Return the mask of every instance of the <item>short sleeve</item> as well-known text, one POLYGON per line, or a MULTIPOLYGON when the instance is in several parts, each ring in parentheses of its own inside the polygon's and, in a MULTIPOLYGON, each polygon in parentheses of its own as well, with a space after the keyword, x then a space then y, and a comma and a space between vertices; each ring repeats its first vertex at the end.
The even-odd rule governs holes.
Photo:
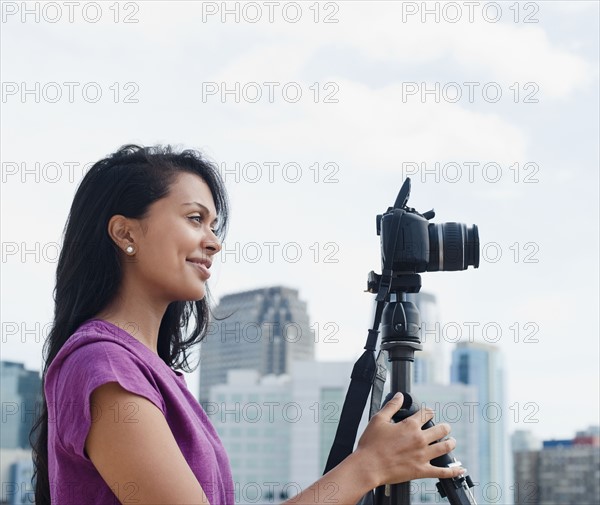
POLYGON ((166 410, 164 401, 149 367, 136 355, 117 343, 104 341, 90 343, 74 350, 63 362, 55 387, 55 397, 56 405, 51 410, 55 416, 57 438, 68 452, 89 460, 84 451, 85 442, 93 419, 95 420, 102 415, 115 416, 119 415, 126 420, 129 413, 133 416, 135 412, 134 406, 129 412, 125 406, 124 411, 118 413, 114 410, 100 412, 96 409, 90 411, 90 398, 93 391, 102 385, 111 382, 117 382, 125 390, 148 399, 165 414, 166 410))

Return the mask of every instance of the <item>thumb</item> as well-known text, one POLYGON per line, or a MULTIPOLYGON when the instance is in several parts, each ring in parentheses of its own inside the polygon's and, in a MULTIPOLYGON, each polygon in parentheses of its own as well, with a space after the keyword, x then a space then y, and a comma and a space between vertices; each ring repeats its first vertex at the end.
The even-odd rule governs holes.
POLYGON ((384 406, 380 411, 386 419, 387 421, 391 421, 393 416, 401 409, 403 403, 404 397, 401 392, 397 392, 384 406))

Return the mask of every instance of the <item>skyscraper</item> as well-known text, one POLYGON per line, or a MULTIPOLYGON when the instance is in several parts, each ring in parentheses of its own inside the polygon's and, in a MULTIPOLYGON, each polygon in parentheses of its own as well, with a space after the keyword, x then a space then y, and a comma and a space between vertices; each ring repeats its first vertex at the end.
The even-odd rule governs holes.
POLYGON ((470 384, 477 386, 477 403, 473 406, 474 414, 480 421, 478 425, 479 475, 473 473, 473 480, 480 483, 475 489, 478 502, 511 504, 512 495, 509 489, 509 465, 510 457, 506 425, 507 407, 504 398, 504 371, 501 354, 498 348, 489 344, 462 342, 456 346, 452 356, 451 375, 452 383, 470 384))
POLYGON ((301 360, 314 358, 314 338, 306 308, 306 303, 298 298, 298 290, 277 286, 227 295, 223 297, 214 312, 215 320, 210 323, 209 331, 200 348, 200 401, 204 406, 209 399, 210 386, 227 382, 227 371, 234 369, 255 369, 261 375, 288 373, 291 361, 295 359, 301 360))

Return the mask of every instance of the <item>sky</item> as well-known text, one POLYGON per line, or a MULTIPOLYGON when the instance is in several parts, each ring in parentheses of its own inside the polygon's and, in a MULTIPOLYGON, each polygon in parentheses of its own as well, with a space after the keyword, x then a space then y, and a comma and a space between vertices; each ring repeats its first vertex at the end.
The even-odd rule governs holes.
MULTIPOLYGON (((412 177, 410 206, 421 212, 435 208, 435 223, 456 222, 478 226, 481 243, 480 268, 457 272, 423 272, 421 289, 437 296, 443 345, 451 348, 458 339, 497 344, 505 360, 506 404, 501 406, 512 431, 526 428, 542 438, 567 438, 599 420, 598 266, 599 4, 594 1, 510 2, 145 2, 2 3, 2 120, 2 209, 1 356, 38 370, 42 363, 42 344, 52 320, 54 277, 63 229, 74 193, 88 165, 128 143, 167 144, 199 150, 220 167, 232 204, 230 229, 208 285, 216 299, 234 292, 276 285, 297 288, 317 332, 317 359, 353 361, 361 354, 372 319, 373 296, 365 291, 368 271, 381 272, 381 254, 375 219, 392 205, 405 177, 412 177)), ((187 378, 191 391, 197 390, 197 373, 187 378)))

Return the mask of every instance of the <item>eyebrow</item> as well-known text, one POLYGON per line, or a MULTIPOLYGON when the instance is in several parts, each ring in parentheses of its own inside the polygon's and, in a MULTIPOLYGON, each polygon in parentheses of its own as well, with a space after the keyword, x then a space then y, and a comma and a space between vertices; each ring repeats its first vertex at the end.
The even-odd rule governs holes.
MULTIPOLYGON (((201 208, 204 212, 210 216, 210 212, 208 208, 204 205, 198 202, 193 201, 195 202, 187 202, 182 204, 182 206, 186 206, 195 205, 201 208)), ((211 225, 213 226, 218 224, 218 218, 216 218, 212 221, 211 225)))

